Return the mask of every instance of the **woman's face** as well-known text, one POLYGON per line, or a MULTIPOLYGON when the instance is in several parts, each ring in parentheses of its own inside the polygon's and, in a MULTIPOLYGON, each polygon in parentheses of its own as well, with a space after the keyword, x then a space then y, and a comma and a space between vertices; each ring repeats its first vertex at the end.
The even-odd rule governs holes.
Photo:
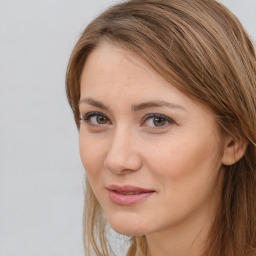
POLYGON ((104 212, 111 227, 118 232, 127 235, 138 235, 154 233, 175 228, 182 225, 199 224, 208 223, 214 213, 219 198, 221 187, 220 171, 222 164, 220 152, 222 142, 214 115, 209 109, 188 97, 165 80, 148 65, 144 60, 134 53, 117 47, 108 43, 103 43, 90 54, 83 69, 81 80, 81 91, 80 110, 82 120, 80 130, 80 152, 82 161, 92 188, 104 212))

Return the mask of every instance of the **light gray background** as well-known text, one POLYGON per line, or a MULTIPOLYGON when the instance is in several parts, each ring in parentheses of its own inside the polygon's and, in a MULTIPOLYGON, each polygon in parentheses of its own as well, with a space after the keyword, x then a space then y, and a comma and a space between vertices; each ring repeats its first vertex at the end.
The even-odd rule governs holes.
MULTIPOLYGON (((84 172, 79 158, 78 145, 78 134, 65 96, 64 83, 65 72, 70 53, 81 31, 90 20, 107 7, 118 1, 102 0, 0 0, 0 256, 83 256, 82 237, 82 215, 84 183, 84 172)), ((222 0, 226 5, 238 16, 252 37, 256 39, 256 0, 222 0)))

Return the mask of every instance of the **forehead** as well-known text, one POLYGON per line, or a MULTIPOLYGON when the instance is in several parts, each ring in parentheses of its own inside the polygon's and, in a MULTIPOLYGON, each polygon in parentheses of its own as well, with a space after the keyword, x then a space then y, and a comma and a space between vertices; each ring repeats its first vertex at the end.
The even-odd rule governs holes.
POLYGON ((201 109, 212 114, 211 111, 179 90, 161 76, 141 57, 137 54, 113 44, 106 42, 96 48, 88 57, 83 70, 81 78, 81 99, 90 98, 109 106, 113 105, 117 106, 142 104, 144 102, 163 101, 182 106, 189 110, 201 109))
MULTIPOLYGON (((124 76, 124 80, 135 78, 134 75, 138 70, 146 72, 149 76, 153 76, 157 74, 155 70, 141 57, 137 54, 129 50, 113 44, 107 42, 102 43, 91 52, 86 60, 82 74, 81 80, 88 79, 92 77, 99 79, 103 78, 115 79, 117 76, 120 84, 121 83, 120 78, 124 76)), ((141 77, 136 77, 137 78, 141 77)))
POLYGON ((171 90, 172 85, 164 79, 141 57, 137 54, 133 52, 110 43, 105 42, 92 51, 92 52, 88 57, 84 66, 81 77, 81 94, 94 93, 101 94, 107 93, 108 95, 115 92, 121 94, 122 91, 126 93, 135 94, 137 95, 141 90, 145 96, 149 91, 157 90, 160 94, 162 89, 166 89, 171 90))

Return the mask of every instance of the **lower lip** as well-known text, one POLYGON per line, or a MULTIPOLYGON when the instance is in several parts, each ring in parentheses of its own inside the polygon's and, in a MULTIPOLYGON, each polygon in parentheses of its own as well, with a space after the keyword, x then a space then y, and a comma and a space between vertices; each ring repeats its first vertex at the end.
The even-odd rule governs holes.
POLYGON ((110 190, 109 193, 110 200, 115 204, 124 206, 128 206, 136 204, 141 202, 152 195, 154 192, 141 193, 137 194, 132 194, 128 195, 120 194, 115 191, 110 190))

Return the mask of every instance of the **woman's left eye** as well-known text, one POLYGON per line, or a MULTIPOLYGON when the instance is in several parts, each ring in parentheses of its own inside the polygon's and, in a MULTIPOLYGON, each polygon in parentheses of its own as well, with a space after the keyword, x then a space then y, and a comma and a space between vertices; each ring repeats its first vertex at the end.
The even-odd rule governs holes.
POLYGON ((146 116, 143 123, 144 126, 148 126, 154 128, 164 128, 170 124, 172 124, 175 122, 172 119, 164 115, 160 114, 150 114, 146 116))

